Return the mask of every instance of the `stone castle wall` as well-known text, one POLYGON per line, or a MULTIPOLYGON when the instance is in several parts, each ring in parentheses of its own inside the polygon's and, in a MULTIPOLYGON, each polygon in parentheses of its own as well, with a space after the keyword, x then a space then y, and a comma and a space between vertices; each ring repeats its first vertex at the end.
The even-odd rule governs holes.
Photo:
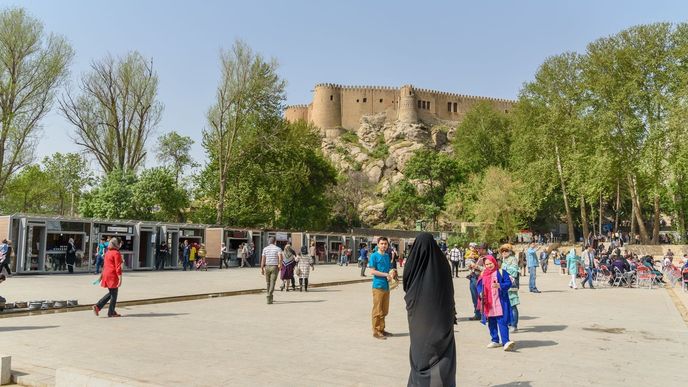
POLYGON ((420 121, 431 124, 441 121, 461 121, 467 112, 478 102, 485 101, 493 105, 496 110, 509 112, 515 101, 494 98, 470 96, 424 89, 417 89, 410 85, 405 85, 400 88, 368 86, 345 86, 333 84, 317 84, 315 88, 313 100, 310 104, 286 106, 285 117, 290 122, 301 120, 311 122, 325 132, 328 137, 338 136, 342 129, 351 130, 358 128, 362 116, 384 113, 387 120, 411 123, 420 121))

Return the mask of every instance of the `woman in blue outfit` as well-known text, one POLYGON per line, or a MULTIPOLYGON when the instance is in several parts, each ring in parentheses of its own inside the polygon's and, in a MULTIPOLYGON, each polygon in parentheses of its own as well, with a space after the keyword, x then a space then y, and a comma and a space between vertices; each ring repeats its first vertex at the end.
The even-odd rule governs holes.
POLYGON ((497 348, 502 347, 506 351, 511 351, 514 347, 515 343, 509 340, 509 333, 508 326, 511 321, 511 307, 508 292, 511 286, 511 282, 509 274, 505 271, 499 268, 498 262, 493 256, 489 255, 485 257, 485 269, 478 280, 477 287, 479 298, 478 305, 480 309, 482 317, 482 323, 488 325, 491 337, 491 341, 487 347, 490 348, 497 348))

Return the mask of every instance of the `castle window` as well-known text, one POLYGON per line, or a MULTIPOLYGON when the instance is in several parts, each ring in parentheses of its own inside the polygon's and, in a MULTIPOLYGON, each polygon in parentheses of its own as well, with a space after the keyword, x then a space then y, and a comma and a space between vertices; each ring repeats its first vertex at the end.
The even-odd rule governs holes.
POLYGON ((425 109, 426 109, 426 101, 422 101, 422 108, 425 109))
POLYGON ((456 112, 457 112, 458 103, 457 105, 456 101, 454 104, 453 102, 453 111, 456 112))
POLYGON ((421 108, 421 105, 422 101, 420 100, 417 101, 418 108, 421 108))
POLYGON ((330 101, 333 101, 333 95, 330 95, 330 101))
POLYGON ((429 101, 427 101, 427 109, 430 110, 431 102, 429 101))
POLYGON ((383 99, 380 99, 379 102, 382 103, 383 101, 383 99))
POLYGON ((363 103, 366 103, 367 102, 367 98, 363 98, 363 103))
POLYGON ((359 103, 359 99, 357 99, 356 102, 359 103))
POLYGON ((448 112, 452 112, 452 103, 450 102, 448 102, 448 112))

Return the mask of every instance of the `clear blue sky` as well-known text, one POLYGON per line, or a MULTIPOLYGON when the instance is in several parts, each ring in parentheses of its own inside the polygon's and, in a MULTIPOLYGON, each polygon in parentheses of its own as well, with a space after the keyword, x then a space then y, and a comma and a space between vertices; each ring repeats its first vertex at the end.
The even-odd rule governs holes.
MULTIPOLYGON (((287 104, 308 103, 314 83, 326 82, 357 85, 399 85, 410 83, 419 87, 492 97, 515 98, 522 84, 530 79, 546 57, 566 51, 584 51, 587 43, 599 37, 610 35, 632 25, 663 21, 686 22, 688 3, 680 1, 556 1, 552 0, 416 1, 324 1, 206 1, 159 1, 131 0, 103 1, 46 0, 42 1, 0 1, 3 7, 19 5, 44 22, 47 31, 65 36, 76 51, 70 77, 73 84, 92 61, 108 54, 121 55, 135 49, 153 60, 160 79, 159 99, 166 105, 158 134, 174 129, 197 140, 194 157, 201 162, 205 159, 200 146, 200 132, 206 125, 206 113, 213 100, 219 77, 219 51, 231 46, 235 38, 240 38, 267 57, 275 57, 280 63, 280 73, 287 81, 287 104)), ((36 153, 39 159, 56 151, 65 152, 78 150, 69 138, 72 128, 55 110, 43 121, 44 133, 36 153)), ((155 164, 154 156, 149 155, 147 166, 155 164)), ((152 140, 147 148, 156 146, 152 140)))

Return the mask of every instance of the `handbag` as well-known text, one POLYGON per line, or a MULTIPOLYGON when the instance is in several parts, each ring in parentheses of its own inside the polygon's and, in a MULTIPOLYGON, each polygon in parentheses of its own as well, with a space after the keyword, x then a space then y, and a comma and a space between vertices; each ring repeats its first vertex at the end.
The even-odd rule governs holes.
POLYGON ((300 276, 302 273, 302 272, 299 266, 297 265, 295 269, 294 268, 294 273, 296 276, 300 276))

